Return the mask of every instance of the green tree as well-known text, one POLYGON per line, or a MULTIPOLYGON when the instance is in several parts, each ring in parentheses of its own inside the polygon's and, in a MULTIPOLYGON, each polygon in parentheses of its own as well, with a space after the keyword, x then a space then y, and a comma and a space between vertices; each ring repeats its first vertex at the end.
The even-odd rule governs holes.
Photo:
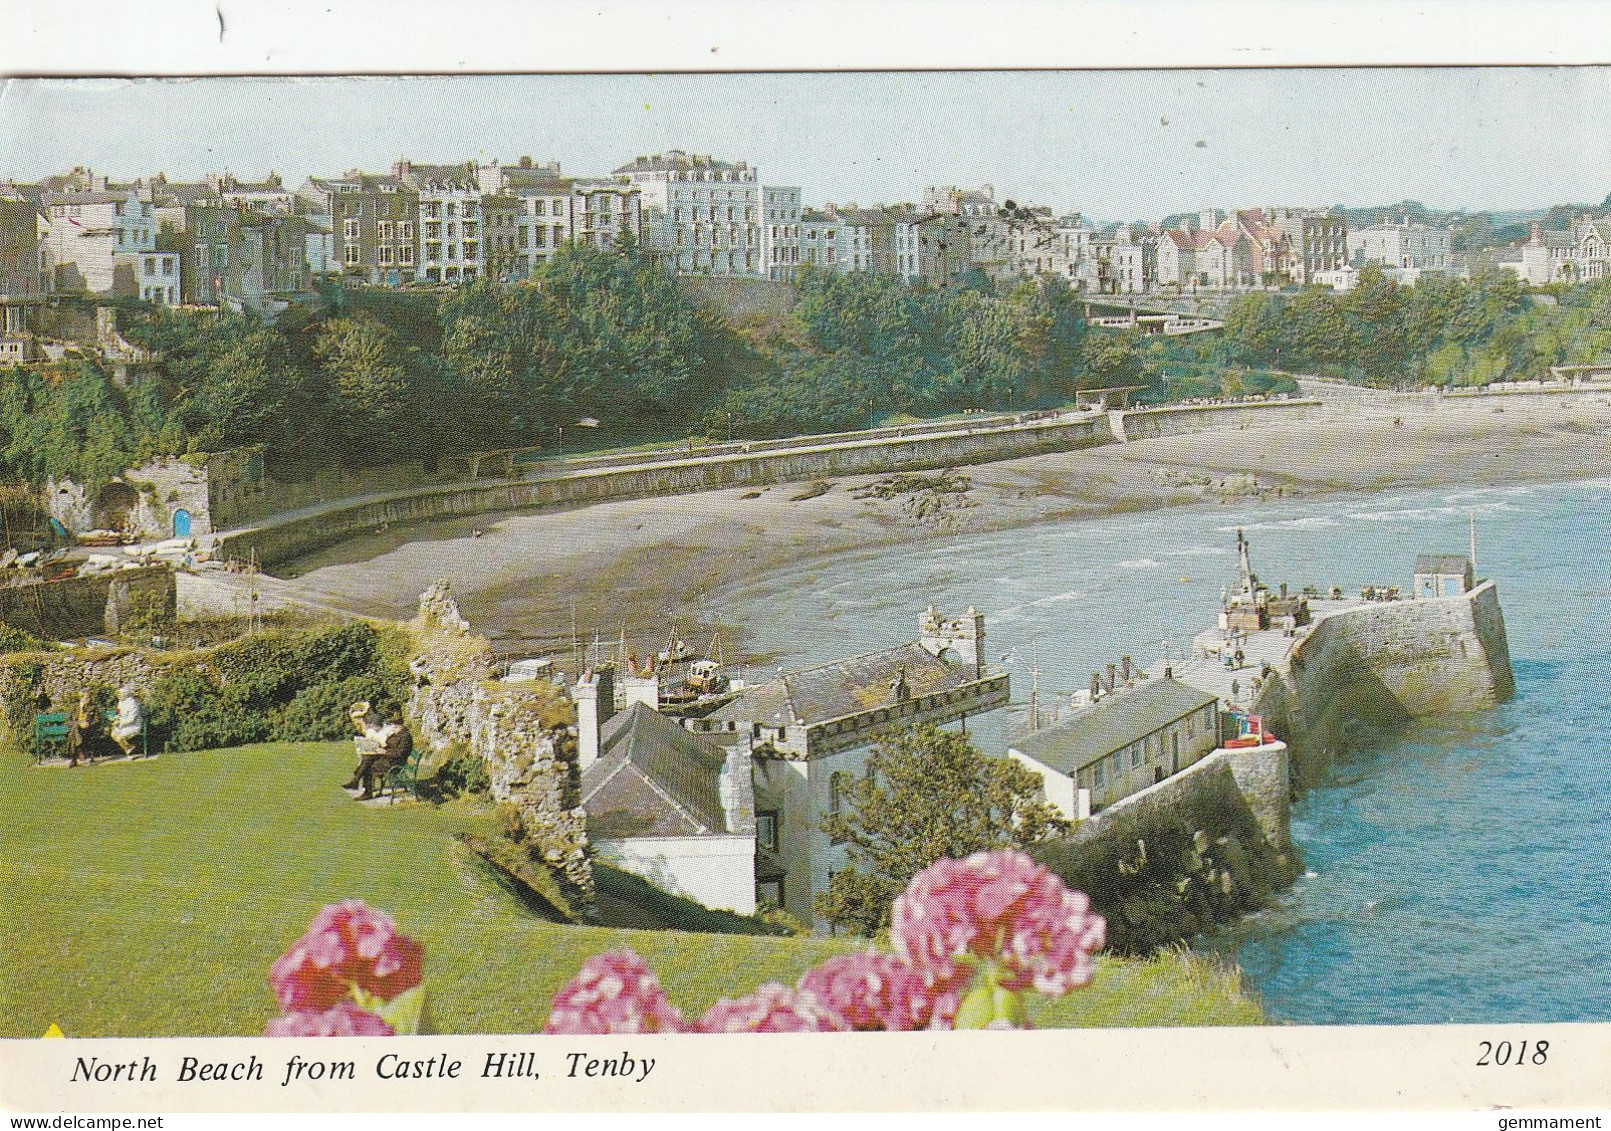
POLYGON ((835 873, 828 890, 818 897, 817 910, 837 927, 871 937, 889 926, 892 902, 917 873, 943 857, 961 858, 982 850, 1025 847, 1067 832, 1070 824, 1042 799, 1040 777, 1014 761, 984 755, 962 735, 925 725, 910 731, 891 734, 869 755, 865 775, 839 777, 842 809, 824 819, 823 829, 834 840, 844 842, 852 866, 835 873))
POLYGON ((339 437, 342 451, 353 463, 368 464, 401 454, 406 448, 410 430, 406 426, 408 388, 405 371, 397 354, 392 331, 379 322, 358 317, 333 319, 322 326, 313 352, 325 369, 336 414, 330 429, 339 437))

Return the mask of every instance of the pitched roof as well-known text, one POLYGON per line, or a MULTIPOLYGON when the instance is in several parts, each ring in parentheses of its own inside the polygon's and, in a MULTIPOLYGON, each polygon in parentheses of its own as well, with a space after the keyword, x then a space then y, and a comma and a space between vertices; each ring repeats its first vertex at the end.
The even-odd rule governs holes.
POLYGON ((1058 724, 1013 742, 1012 749, 1067 776, 1179 719, 1218 701, 1216 696, 1170 678, 1158 678, 1131 685, 1098 699, 1095 704, 1058 724))
POLYGON ((591 836, 608 839, 653 836, 695 836, 728 833, 726 808, 721 797, 721 778, 726 754, 643 703, 636 703, 611 718, 601 729, 599 757, 582 774, 581 793, 591 836))
POLYGON ((903 676, 911 698, 946 692, 977 680, 974 667, 959 660, 936 657, 914 641, 899 646, 777 676, 743 693, 711 714, 710 720, 756 722, 769 725, 792 724, 796 719, 811 724, 855 714, 894 703, 891 682, 903 676))
POLYGON ((1462 554, 1423 553, 1417 556, 1414 569, 1415 574, 1463 574, 1472 567, 1468 557, 1462 554))

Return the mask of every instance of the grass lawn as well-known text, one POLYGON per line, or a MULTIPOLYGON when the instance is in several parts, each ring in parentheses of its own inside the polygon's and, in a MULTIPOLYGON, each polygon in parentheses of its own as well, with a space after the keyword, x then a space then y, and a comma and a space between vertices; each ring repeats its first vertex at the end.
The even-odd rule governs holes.
MULTIPOLYGON (((821 958, 853 947, 848 940, 790 939, 551 925, 526 912, 451 836, 458 831, 490 834, 490 818, 472 803, 359 807, 338 788, 353 766, 350 743, 263 745, 77 768, 34 769, 14 750, 0 759, 0 1037, 37 1037, 53 1022, 70 1036, 255 1035, 276 1011, 265 977, 269 966, 324 904, 355 896, 385 910, 425 946, 430 1021, 438 1032, 494 1033, 539 1031, 553 994, 591 954, 628 945, 650 961, 674 1002, 691 1014, 767 980, 792 981, 821 958)), ((1143 963, 1103 960, 1094 987, 1036 1008, 1039 1025, 1258 1024, 1260 1007, 1237 989, 1236 976, 1184 955, 1143 963)))

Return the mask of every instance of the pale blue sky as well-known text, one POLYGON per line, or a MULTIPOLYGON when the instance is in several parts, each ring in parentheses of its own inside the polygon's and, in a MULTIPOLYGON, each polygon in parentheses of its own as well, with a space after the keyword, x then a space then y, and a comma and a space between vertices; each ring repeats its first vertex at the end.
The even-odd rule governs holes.
POLYGON ((1417 199, 1435 207, 1516 208, 1567 201, 1599 203, 1611 190, 1611 69, 1495 69, 1274 70, 452 77, 411 79, 8 80, 0 99, 0 174, 27 180, 83 163, 121 179, 162 171, 177 179, 223 169, 248 178, 276 168, 290 182, 355 167, 381 171, 400 155, 422 160, 557 158, 568 173, 602 174, 635 156, 674 147, 758 163, 764 182, 802 185, 807 202, 915 200, 927 183, 994 184, 998 194, 1109 219, 1151 217, 1209 206, 1371 204, 1417 199))

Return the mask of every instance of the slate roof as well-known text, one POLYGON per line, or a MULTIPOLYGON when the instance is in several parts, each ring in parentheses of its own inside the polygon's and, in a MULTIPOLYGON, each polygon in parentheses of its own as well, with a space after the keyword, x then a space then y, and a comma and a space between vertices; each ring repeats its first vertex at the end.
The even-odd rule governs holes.
POLYGON ((1462 554, 1448 554, 1424 553, 1417 556, 1414 569, 1415 574, 1445 574, 1463 575, 1472 568, 1467 556, 1462 554))
POLYGON ((1216 696, 1170 678, 1156 678, 1129 686, 1103 697, 1087 709, 1050 728, 1036 732, 1012 743, 1012 749, 1069 777, 1077 771, 1191 713, 1218 701, 1216 696))
POLYGON ((608 839, 718 835, 728 832, 720 785, 725 754, 669 718, 638 702, 606 722, 600 732, 600 756, 582 774, 581 792, 591 837, 608 839))
POLYGON ((936 658, 915 641, 899 646, 777 676, 746 691, 708 716, 712 720, 762 723, 766 725, 791 724, 797 718, 810 725, 893 704, 890 682, 903 673, 911 698, 949 691, 977 680, 972 664, 936 658))
POLYGON ((747 166, 714 159, 708 155, 691 154, 678 150, 670 150, 665 153, 651 156, 640 156, 614 170, 614 175, 624 175, 636 172, 701 169, 709 169, 719 171, 739 169, 747 166))

